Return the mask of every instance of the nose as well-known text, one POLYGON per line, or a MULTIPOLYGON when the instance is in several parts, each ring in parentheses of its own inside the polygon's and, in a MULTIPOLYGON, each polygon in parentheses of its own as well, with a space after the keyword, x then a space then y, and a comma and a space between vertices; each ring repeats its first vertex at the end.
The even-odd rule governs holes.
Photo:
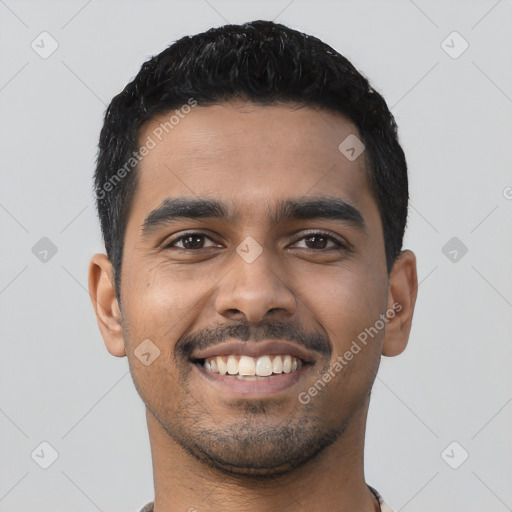
POLYGON ((268 249, 264 249, 262 253, 252 262, 247 261, 237 253, 233 254, 232 268, 220 282, 215 301, 215 306, 217 313, 231 320, 238 320, 257 324, 268 316, 273 315, 288 317, 294 315, 296 308, 296 298, 285 282, 285 276, 276 265, 272 266, 272 259, 268 249))

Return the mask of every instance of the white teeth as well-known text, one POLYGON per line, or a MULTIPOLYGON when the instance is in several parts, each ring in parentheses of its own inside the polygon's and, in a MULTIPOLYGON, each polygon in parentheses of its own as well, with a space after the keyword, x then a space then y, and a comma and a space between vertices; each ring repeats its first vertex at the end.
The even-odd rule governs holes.
POLYGON ((275 356, 273 360, 273 373, 279 374, 282 373, 283 367, 283 362, 281 356, 275 356))
POLYGON ((266 355, 255 358, 245 355, 239 356, 233 355, 212 357, 205 360, 203 365, 206 370, 222 375, 228 374, 237 378, 244 380, 257 380, 271 376, 273 374, 290 373, 300 369, 303 365, 301 360, 288 354, 289 355, 276 355, 274 356, 266 355))
POLYGON ((291 371, 291 367, 292 359, 290 355, 286 355, 283 361, 283 372, 286 373, 290 373, 291 371))
POLYGON ((227 373, 227 369, 226 364, 224 360, 221 356, 217 356, 216 358, 211 358, 216 360, 218 371, 219 374, 224 375, 227 373))
POLYGON ((239 375, 244 376, 254 376, 256 373, 254 358, 248 356, 242 355, 238 363, 238 371, 239 375))
POLYGON ((231 375, 233 375, 238 374, 238 362, 236 358, 232 355, 230 355, 227 360, 227 373, 231 375))
POLYGON ((268 376, 272 374, 273 370, 272 362, 269 356, 262 356, 258 358, 256 365, 256 374, 259 376, 268 376))

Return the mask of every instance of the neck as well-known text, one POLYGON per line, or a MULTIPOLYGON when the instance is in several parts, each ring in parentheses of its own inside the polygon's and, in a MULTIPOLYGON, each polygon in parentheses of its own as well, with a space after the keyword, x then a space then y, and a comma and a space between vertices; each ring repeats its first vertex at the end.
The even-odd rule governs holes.
POLYGON ((345 430, 336 441, 315 458, 302 466, 286 474, 269 479, 258 479, 228 475, 201 462, 183 450, 166 432, 150 412, 146 409, 151 446, 155 489, 154 512, 201 512, 214 511, 233 512, 243 510, 247 512, 268 512, 273 511, 292 512, 298 509, 309 510, 330 510, 338 512, 351 512, 355 510, 362 512, 371 512, 378 510, 375 498, 365 483, 363 461, 365 428, 369 402, 369 396, 360 409, 355 412, 345 430))

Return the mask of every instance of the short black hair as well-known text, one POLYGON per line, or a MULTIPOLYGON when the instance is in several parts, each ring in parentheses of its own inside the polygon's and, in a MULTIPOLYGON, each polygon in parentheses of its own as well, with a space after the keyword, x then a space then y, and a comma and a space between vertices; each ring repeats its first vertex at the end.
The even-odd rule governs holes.
POLYGON ((398 140, 396 123, 382 96, 372 88, 368 80, 345 57, 317 38, 269 21, 259 20, 237 25, 231 24, 182 38, 145 62, 136 76, 111 102, 107 109, 100 136, 94 187, 98 212, 107 255, 112 264, 117 297, 120 302, 120 281, 125 230, 132 197, 136 188, 140 129, 149 119, 195 101, 201 107, 237 99, 263 105, 290 103, 320 108, 341 114, 354 123, 365 146, 370 188, 378 206, 382 224, 388 274, 401 251, 407 218, 408 198, 408 182, 405 156, 398 140))

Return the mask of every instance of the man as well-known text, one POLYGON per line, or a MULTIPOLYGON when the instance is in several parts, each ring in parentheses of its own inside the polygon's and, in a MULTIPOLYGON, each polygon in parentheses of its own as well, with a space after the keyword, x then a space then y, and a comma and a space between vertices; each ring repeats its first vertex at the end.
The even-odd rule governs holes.
POLYGON ((146 407, 154 471, 155 499, 142 510, 158 512, 193 511, 315 511, 364 512, 389 510, 377 491, 365 483, 363 461, 365 428, 371 390, 382 357, 401 354, 408 341, 417 289, 416 261, 413 252, 401 250, 407 214, 408 190, 405 157, 397 139, 396 124, 383 99, 342 55, 317 39, 266 20, 230 26, 183 38, 144 64, 136 78, 109 104, 100 138, 95 184, 99 215, 107 254, 96 254, 90 262, 89 287, 101 334, 111 355, 127 357, 134 383, 146 407))

